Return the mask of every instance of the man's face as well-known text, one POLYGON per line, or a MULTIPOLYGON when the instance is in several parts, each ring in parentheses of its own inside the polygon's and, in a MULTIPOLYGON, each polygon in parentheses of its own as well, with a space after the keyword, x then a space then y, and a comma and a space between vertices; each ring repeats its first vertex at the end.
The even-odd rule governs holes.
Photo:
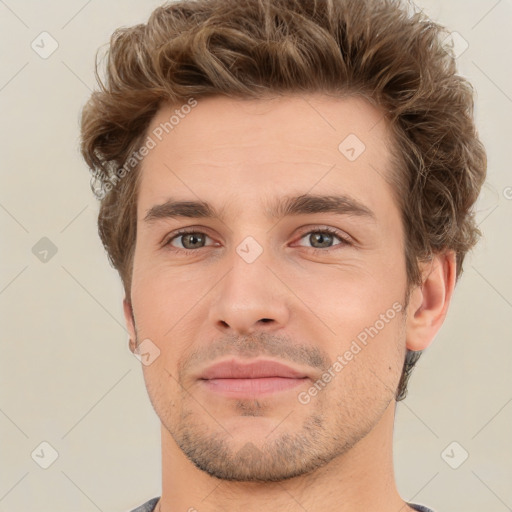
POLYGON ((315 96, 243 101, 218 97, 201 100, 160 142, 153 131, 171 118, 177 106, 161 108, 147 132, 157 143, 144 159, 138 201, 138 220, 131 295, 135 326, 125 305, 129 327, 136 330, 137 344, 149 339, 161 351, 158 357, 143 369, 149 397, 163 425, 177 445, 197 467, 221 479, 275 481, 310 472, 346 452, 374 428, 391 406, 400 377, 405 353, 404 308, 406 285, 403 232, 399 211, 388 183, 382 178, 391 172, 388 129, 381 112, 362 99, 315 96), (269 366, 235 373, 232 368, 214 375, 206 371, 217 362, 234 361, 241 364, 266 360, 283 363, 296 371, 295 378, 269 366), (301 196, 343 196, 354 202, 330 211, 317 201, 295 201, 295 208, 284 216, 280 211, 296 197, 301 196), (166 202, 208 202, 215 216, 193 216, 194 207, 179 208, 181 215, 165 217, 178 209, 154 208, 152 218, 145 219, 151 209, 166 202), (184 228, 193 233, 177 235, 184 228))

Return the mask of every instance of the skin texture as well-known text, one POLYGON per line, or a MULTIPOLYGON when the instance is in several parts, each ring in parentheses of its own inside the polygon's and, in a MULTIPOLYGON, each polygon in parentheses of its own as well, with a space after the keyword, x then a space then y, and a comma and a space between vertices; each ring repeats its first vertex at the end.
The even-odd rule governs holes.
MULTIPOLYGON (((201 512, 226 510, 337 511, 375 510, 388 511, 410 510, 397 492, 394 479, 392 445, 395 399, 406 349, 422 350, 432 342, 444 319, 454 287, 455 261, 453 253, 440 254, 423 266, 424 286, 413 289, 405 310, 406 278, 403 231, 398 208, 384 176, 390 172, 389 131, 381 112, 361 97, 339 98, 320 94, 248 101, 216 97, 204 99, 144 158, 138 201, 138 220, 131 297, 124 299, 125 318, 131 334, 130 350, 148 338, 161 352, 151 364, 142 366, 149 396, 162 425, 162 512, 194 508, 201 512), (230 358, 279 360, 309 376, 297 388, 254 398, 229 398, 209 390, 198 377, 209 364, 230 358), (347 194, 373 211, 375 219, 331 212, 268 218, 267 207, 285 196, 307 194, 347 194), (387 313, 385 326, 349 361, 306 404, 298 401, 298 394, 308 390, 367 327, 372 326, 387 313), (145 222, 147 210, 170 199, 184 201, 206 201, 222 212, 222 218, 168 218, 145 222), (354 162, 347 159, 337 147, 349 134, 356 134, 367 148, 354 162), (251 264, 236 249, 250 235, 263 251, 251 264), (177 229, 191 228, 203 238, 174 237, 177 229), (317 233, 327 226, 339 232, 322 239, 317 233), (403 307, 391 320, 387 312, 395 303, 403 307)), ((163 106, 152 121, 148 133, 172 115, 176 106, 163 106)))

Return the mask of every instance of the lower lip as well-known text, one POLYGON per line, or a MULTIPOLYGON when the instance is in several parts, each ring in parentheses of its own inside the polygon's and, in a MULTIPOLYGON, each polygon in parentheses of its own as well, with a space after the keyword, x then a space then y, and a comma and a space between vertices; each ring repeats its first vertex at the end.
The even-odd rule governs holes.
POLYGON ((243 379, 233 378, 202 380, 208 390, 232 397, 242 397, 266 395, 292 389, 304 383, 307 378, 294 378, 269 377, 265 378, 249 378, 243 379))

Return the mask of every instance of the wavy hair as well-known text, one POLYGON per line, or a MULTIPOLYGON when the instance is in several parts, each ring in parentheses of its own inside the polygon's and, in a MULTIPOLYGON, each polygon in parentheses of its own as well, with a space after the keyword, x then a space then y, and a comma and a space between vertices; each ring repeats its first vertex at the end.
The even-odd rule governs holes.
MULTIPOLYGON (((473 208, 486 175, 486 154, 475 128, 473 116, 474 92, 469 82, 457 74, 455 57, 442 43, 449 33, 409 3, 392 0, 181 0, 162 5, 152 12, 147 23, 116 29, 109 42, 105 82, 99 77, 97 53, 95 72, 100 89, 94 92, 82 110, 81 125, 81 152, 92 172, 91 186, 100 200, 98 223, 99 234, 112 265, 119 273, 128 298, 130 294, 136 231, 137 192, 140 174, 139 164, 119 180, 119 171, 143 143, 148 126, 162 104, 183 104, 192 97, 196 99, 217 95, 252 99, 281 94, 319 92, 362 95, 381 109, 388 121, 395 143, 392 149, 394 165, 389 179, 402 214, 405 236, 405 255, 408 287, 421 284, 420 261, 430 261, 433 254, 453 250, 456 255, 456 280, 461 276, 465 255, 476 243, 481 234, 476 225, 473 208)), ((396 399, 405 399, 408 377, 421 353, 407 350, 396 399)))

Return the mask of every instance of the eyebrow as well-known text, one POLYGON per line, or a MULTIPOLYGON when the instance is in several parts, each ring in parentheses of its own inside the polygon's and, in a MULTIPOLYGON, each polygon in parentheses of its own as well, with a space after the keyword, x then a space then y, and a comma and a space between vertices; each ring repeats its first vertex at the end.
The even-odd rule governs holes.
MULTIPOLYGON (((346 195, 322 195, 305 194, 297 196, 289 196, 273 200, 266 210, 267 217, 271 219, 280 219, 285 217, 321 213, 333 213, 339 215, 362 217, 375 222, 376 218, 374 212, 354 198, 346 195)), ((223 219, 224 208, 218 212, 215 207, 204 201, 178 201, 170 199, 163 203, 155 205, 148 210, 143 220, 149 223, 162 219, 175 218, 202 218, 223 219)))

